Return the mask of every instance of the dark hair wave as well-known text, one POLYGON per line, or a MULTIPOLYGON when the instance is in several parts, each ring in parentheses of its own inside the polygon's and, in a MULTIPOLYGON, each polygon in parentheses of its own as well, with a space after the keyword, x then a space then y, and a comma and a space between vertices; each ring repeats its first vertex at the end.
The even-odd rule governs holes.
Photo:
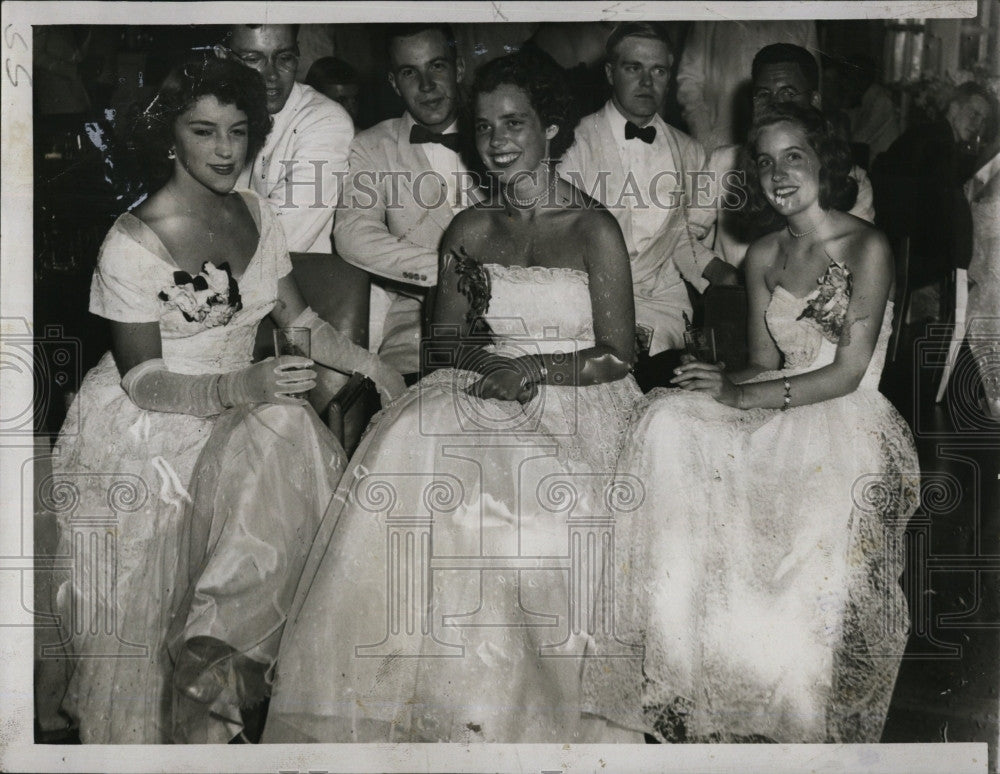
POLYGON ((757 224, 758 230, 764 232, 784 226, 784 218, 776 213, 766 199, 760 183, 756 162, 758 154, 757 144, 764 130, 776 124, 786 122, 799 126, 804 132, 807 142, 819 158, 819 203, 822 208, 849 211, 856 201, 858 189, 857 181, 850 176, 853 164, 850 146, 830 119, 815 107, 805 107, 792 103, 781 103, 763 111, 755 120, 749 134, 747 143, 742 150, 740 165, 744 175, 748 199, 744 214, 757 224))
POLYGON ((473 117, 475 102, 481 94, 493 92, 500 86, 506 84, 515 86, 525 92, 533 109, 539 117, 543 127, 555 125, 559 131, 549 144, 549 156, 554 161, 559 160, 574 142, 574 131, 579 119, 570 90, 563 71, 550 56, 538 50, 527 50, 513 53, 493 60, 479 68, 471 88, 469 102, 471 109, 464 111, 465 128, 464 135, 470 138, 474 137, 473 117))
POLYGON ((233 105, 248 116, 248 143, 246 160, 253 159, 263 145, 272 124, 267 108, 264 84, 260 74, 232 58, 221 58, 209 51, 189 56, 169 72, 155 97, 137 120, 132 137, 138 163, 148 192, 156 191, 169 180, 174 166, 169 154, 175 143, 175 120, 204 96, 213 96, 222 104, 233 105))

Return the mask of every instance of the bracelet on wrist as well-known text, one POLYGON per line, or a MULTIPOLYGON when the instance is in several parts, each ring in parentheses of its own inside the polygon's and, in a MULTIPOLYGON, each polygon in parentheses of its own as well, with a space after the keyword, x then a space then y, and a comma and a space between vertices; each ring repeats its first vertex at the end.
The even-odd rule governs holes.
POLYGON ((787 410, 790 406, 792 398, 791 397, 791 386, 788 378, 783 378, 783 384, 784 394, 781 409, 783 411, 787 410))

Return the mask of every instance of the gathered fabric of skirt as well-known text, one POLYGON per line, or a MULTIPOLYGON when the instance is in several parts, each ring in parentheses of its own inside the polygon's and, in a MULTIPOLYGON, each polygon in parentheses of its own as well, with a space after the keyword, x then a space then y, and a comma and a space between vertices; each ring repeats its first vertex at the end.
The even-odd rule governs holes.
MULTIPOLYGON (((270 658, 319 519, 347 462, 338 443, 309 407, 286 405, 239 407, 208 417, 140 409, 124 391, 110 351, 84 378, 57 443, 51 483, 42 495, 59 520, 59 555, 68 561, 57 579, 57 604, 72 672, 62 708, 76 720, 84 743, 165 743, 173 740, 172 660, 165 646, 168 630, 173 629, 177 648, 188 636, 215 636, 255 659, 270 658)), ((195 374, 218 373, 249 365, 256 328, 275 303, 278 279, 291 269, 282 231, 272 212, 252 193, 242 194, 261 231, 257 250, 237 283, 242 303, 225 325, 200 322, 160 298, 160 290, 176 285, 179 268, 153 232, 129 213, 117 220, 103 245, 91 293, 91 310, 113 321, 159 323, 166 367, 173 372, 195 374)), ((224 736, 232 711, 213 717, 214 740, 224 736)), ((200 733, 209 736, 207 720, 200 733)))
MULTIPOLYGON (((181 526, 177 589, 167 641, 168 653, 175 664, 184 642, 204 635, 224 642, 242 655, 269 667, 275 663, 282 630, 303 567, 322 516, 347 462, 341 447, 309 407, 263 404, 239 407, 220 417, 200 456, 191 485, 192 503, 181 526)), ((242 728, 240 706, 263 700, 264 696, 240 696, 234 673, 221 694, 210 704, 199 703, 175 692, 172 736, 173 742, 226 743, 242 728)))
MULTIPOLYGON (((591 711, 669 741, 878 742, 908 633, 907 605, 899 584, 904 554, 902 533, 918 502, 919 466, 910 430, 877 388, 891 325, 890 305, 870 367, 858 390, 842 397, 784 411, 731 409, 700 393, 660 389, 649 394, 638 411, 617 471, 637 477, 645 487, 643 505, 619 521, 615 572, 615 640, 643 649, 643 658, 587 660, 584 683, 591 711)), ((833 361, 837 346, 801 315, 807 301, 777 288, 766 316, 773 337, 785 355, 786 370, 758 375, 753 381, 781 378, 825 365, 833 361)))
MULTIPOLYGON (((575 605, 573 534, 585 534, 575 523, 607 518, 611 475, 638 390, 632 378, 585 388, 544 386, 530 403, 477 399, 464 392, 480 375, 445 369, 428 376, 377 418, 357 451, 319 531, 283 636, 264 741, 389 741, 516 742, 641 740, 641 736, 581 714, 580 675, 588 634, 588 604, 575 605)), ((587 276, 575 270, 488 266, 493 288, 487 319, 503 352, 572 352, 594 344, 587 276)))

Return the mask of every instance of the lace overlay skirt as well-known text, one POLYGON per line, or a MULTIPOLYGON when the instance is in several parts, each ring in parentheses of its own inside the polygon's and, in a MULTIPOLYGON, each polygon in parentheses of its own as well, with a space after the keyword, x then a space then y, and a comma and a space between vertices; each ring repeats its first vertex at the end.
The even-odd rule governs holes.
POLYGON ((908 631, 906 603, 898 583, 903 561, 902 533, 917 503, 919 467, 909 430, 889 403, 874 390, 860 390, 845 397, 785 411, 730 409, 701 394, 661 389, 648 395, 648 409, 639 411, 618 470, 634 475, 645 484, 645 501, 630 519, 621 519, 615 563, 615 639, 644 649, 641 659, 587 659, 584 688, 592 711, 670 741, 876 742, 879 738, 908 631))

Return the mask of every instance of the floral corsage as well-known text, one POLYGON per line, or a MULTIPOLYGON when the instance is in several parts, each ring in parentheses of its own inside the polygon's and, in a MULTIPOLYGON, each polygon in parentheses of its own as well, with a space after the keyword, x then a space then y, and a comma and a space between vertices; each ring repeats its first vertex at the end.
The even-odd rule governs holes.
POLYGON ((237 282, 232 276, 228 262, 217 267, 206 261, 202 266, 200 273, 192 277, 189 273, 181 270, 174 272, 174 285, 164 287, 157 295, 168 307, 180 310, 186 321, 202 323, 207 327, 226 325, 237 311, 243 307, 237 282))
POLYGON ((463 247, 459 247, 457 252, 451 254, 454 260, 454 270, 458 277, 458 290, 469 302, 466 320, 474 334, 492 339, 492 331, 484 316, 488 310, 492 295, 489 272, 478 262, 468 256, 463 247))
POLYGON ((842 335, 848 306, 851 295, 853 278, 849 268, 831 260, 824 275, 817 280, 819 287, 811 296, 805 307, 797 319, 811 321, 818 326, 824 337, 832 343, 838 343, 842 335))

